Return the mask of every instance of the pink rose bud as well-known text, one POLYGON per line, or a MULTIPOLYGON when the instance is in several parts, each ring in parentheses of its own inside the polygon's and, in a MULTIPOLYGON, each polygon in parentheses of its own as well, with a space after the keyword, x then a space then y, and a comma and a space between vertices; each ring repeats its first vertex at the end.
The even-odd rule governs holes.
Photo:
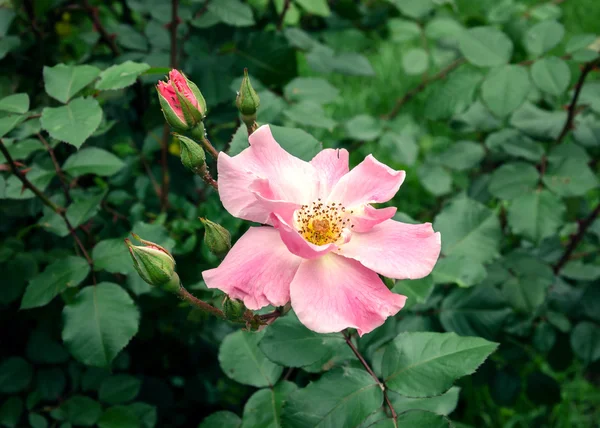
POLYGON ((198 87, 177 70, 170 70, 168 82, 159 81, 157 88, 160 103, 166 120, 175 129, 183 131, 195 128, 202 125, 202 121, 206 114, 206 103, 198 87))

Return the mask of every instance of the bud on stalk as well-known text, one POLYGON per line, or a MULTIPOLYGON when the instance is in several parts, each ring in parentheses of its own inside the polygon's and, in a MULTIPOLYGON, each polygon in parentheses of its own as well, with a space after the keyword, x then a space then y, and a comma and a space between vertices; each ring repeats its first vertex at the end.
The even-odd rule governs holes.
POLYGON ((242 117, 243 121, 246 125, 250 134, 256 129, 256 115, 260 102, 258 95, 252 86, 249 77, 247 67, 244 70, 244 76, 242 80, 241 86, 236 98, 236 105, 242 117))
POLYGON ((177 139, 178 137, 180 144, 180 157, 182 164, 196 174, 200 174, 205 167, 206 156, 202 147, 190 138, 178 134, 174 134, 177 139))
POLYGON ((242 301, 235 299, 233 299, 226 295, 224 299, 222 304, 223 310, 227 318, 233 321, 237 321, 242 319, 246 311, 246 307, 242 301))
POLYGON ((185 131, 199 126, 206 115, 207 108, 206 103, 198 87, 185 76, 177 70, 171 70, 169 74, 169 78, 168 82, 160 81, 157 86, 158 95, 162 110, 166 120, 172 127, 180 131, 185 131))
POLYGON ((151 285, 159 287, 166 291, 178 293, 180 286, 179 278, 175 270, 175 261, 171 254, 163 247, 149 241, 144 240, 132 232, 132 236, 143 244, 142 246, 134 246, 129 239, 124 239, 131 255, 135 269, 144 281, 151 285))
POLYGON ((222 226, 207 219, 200 218, 200 221, 204 224, 205 228, 204 242, 212 253, 221 258, 225 256, 231 248, 231 237, 229 232, 224 228, 222 226))

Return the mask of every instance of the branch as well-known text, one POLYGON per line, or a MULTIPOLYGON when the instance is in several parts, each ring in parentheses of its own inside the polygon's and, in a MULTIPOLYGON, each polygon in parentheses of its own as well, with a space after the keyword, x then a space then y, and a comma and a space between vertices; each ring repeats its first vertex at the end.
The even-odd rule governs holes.
POLYGON ((382 118, 387 120, 392 119, 399 113, 401 108, 409 101, 425 89, 431 83, 445 78, 449 73, 457 68, 465 62, 464 58, 459 58, 430 78, 425 80, 415 88, 406 93, 403 97, 398 99, 391 111, 387 114, 382 116, 382 118))
POLYGON ((8 151, 2 140, 0 138, 0 150, 9 164, 12 172, 22 183, 24 187, 32 191, 35 195, 39 197, 42 202, 56 213, 62 217, 69 232, 84 256, 90 267, 94 284, 96 284, 96 280, 94 272, 94 266, 93 261, 89 255, 83 244, 77 235, 66 214, 65 208, 54 203, 39 189, 29 181, 25 175, 18 169, 14 160, 8 151))
POLYGON ((113 55, 116 56, 120 55, 120 51, 115 41, 114 35, 110 35, 103 25, 99 18, 98 12, 98 8, 91 6, 88 0, 83 0, 83 4, 84 8, 92 20, 95 28, 99 33, 102 41, 109 47, 113 55))
POLYGON ((352 342, 350 336, 344 331, 341 332, 346 342, 356 356, 367 371, 373 378, 377 383, 382 390, 386 404, 390 410, 395 427, 397 427, 397 415, 387 394, 386 386, 384 382, 379 380, 377 376, 370 367, 364 358, 357 349, 352 342))
POLYGON ((178 293, 179 297, 197 308, 204 311, 216 316, 219 318, 226 319, 225 315, 222 311, 215 307, 197 298, 190 293, 182 286, 181 286, 178 293))
POLYGON ((570 259, 573 252, 577 247, 583 238, 587 230, 598 216, 600 213, 600 202, 591 213, 583 220, 579 221, 579 225, 578 230, 576 234, 571 235, 570 240, 565 251, 565 252, 558 262, 555 264, 553 269, 555 274, 558 274, 563 267, 570 259))
POLYGON ((72 201, 69 190, 68 183, 65 176, 63 171, 60 166, 56 158, 54 151, 50 145, 44 137, 39 133, 37 133, 37 136, 40 141, 46 148, 50 156, 62 186, 65 196, 67 203, 71 203, 72 201))
POLYGON ((574 126, 573 122, 576 114, 577 113, 576 109, 578 100, 586 78, 589 73, 594 70, 596 66, 600 64, 600 60, 595 60, 585 64, 583 68, 579 78, 575 86, 575 90, 571 101, 568 107, 568 116, 563 128, 556 141, 557 144, 560 144, 564 139, 568 133, 574 126))
POLYGON ((204 181, 212 187, 218 192, 218 184, 216 180, 214 180, 205 164, 203 167, 203 170, 202 170, 200 175, 203 180, 204 181))
POLYGON ((219 153, 208 139, 206 136, 202 136, 201 142, 205 151, 208 151, 211 156, 215 159, 217 159, 219 154, 219 153))
POLYGON ((279 17, 277 26, 277 30, 280 31, 282 30, 286 14, 290 5, 291 1, 292 0, 285 0, 282 11, 279 17))

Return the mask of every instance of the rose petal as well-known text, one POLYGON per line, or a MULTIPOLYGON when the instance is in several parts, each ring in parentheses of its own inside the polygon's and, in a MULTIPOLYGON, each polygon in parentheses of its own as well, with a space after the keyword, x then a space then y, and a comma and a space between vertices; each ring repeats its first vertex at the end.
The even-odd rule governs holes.
POLYGON ((349 152, 345 149, 325 149, 318 153, 310 162, 315 168, 318 174, 320 183, 319 197, 326 198, 335 184, 349 171, 349 152))
POLYGON ((268 221, 270 212, 258 202, 251 186, 256 179, 268 179, 271 194, 269 199, 278 200, 300 204, 306 204, 315 200, 318 192, 318 175, 314 167, 310 164, 294 157, 281 148, 272 136, 269 126, 265 125, 256 130, 249 138, 250 146, 238 155, 233 157, 221 152, 218 158, 218 171, 219 193, 223 205, 233 216, 256 222, 264 223, 268 221))
POLYGON ((229 252, 219 267, 201 273, 208 288, 218 288, 234 298, 242 300, 249 309, 256 310, 268 305, 281 306, 286 304, 289 300, 289 287, 302 259, 290 253, 279 237, 279 233, 273 227, 255 227, 249 229, 238 241, 229 252))
POLYGON ((363 161, 348 173, 341 178, 334 186, 328 198, 328 201, 339 202, 348 209, 370 203, 376 203, 385 202, 391 199, 397 192, 405 177, 405 171, 397 171, 376 160, 372 155, 368 155, 363 161))
MULTIPOLYGON (((274 227, 279 231, 281 239, 290 252, 300 257, 307 259, 311 259, 320 257, 338 248, 338 244, 333 243, 322 245, 317 245, 307 241, 296 229, 296 228, 290 225, 291 221, 287 221, 281 216, 277 214, 273 214, 270 220, 274 227)), ((346 230, 343 236, 343 243, 350 241, 351 234, 350 231, 346 230)))
POLYGON ((427 276, 431 271, 437 262, 441 247, 441 238, 439 232, 435 233, 430 223, 418 224, 406 224, 391 220, 387 220, 364 233, 354 233, 351 241, 340 248, 336 253, 342 256, 357 260, 366 267, 373 270, 386 277, 400 279, 415 279, 427 276))
POLYGON ((353 214, 350 215, 351 223, 353 227, 352 232, 366 232, 378 224, 390 219, 395 215, 397 208, 395 207, 389 207, 378 209, 366 204, 363 208, 353 208, 353 214))
POLYGON ((290 286, 292 306, 300 321, 311 330, 321 333, 337 332, 349 327, 357 329, 360 336, 383 324, 386 318, 396 314, 404 305, 407 297, 390 292, 376 273, 364 267, 358 262, 331 254, 319 258, 302 262, 290 286))

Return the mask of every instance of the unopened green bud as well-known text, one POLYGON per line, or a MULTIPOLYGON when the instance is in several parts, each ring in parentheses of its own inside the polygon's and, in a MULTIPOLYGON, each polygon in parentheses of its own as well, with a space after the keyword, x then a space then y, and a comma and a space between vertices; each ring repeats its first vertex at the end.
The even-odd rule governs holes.
POLYGON ((241 86, 236 98, 236 105, 244 120, 249 119, 256 120, 256 113, 260 104, 260 100, 258 95, 252 86, 249 77, 247 67, 244 70, 244 76, 242 80, 241 86))
POLYGON ((145 241, 132 233, 132 236, 143 244, 142 246, 133 245, 129 239, 124 239, 127 245, 132 258, 135 269, 143 280, 151 285, 156 286, 172 291, 175 283, 179 286, 179 280, 175 270, 175 261, 171 254, 163 247, 149 241, 145 241))
POLYGON ((228 319, 235 321, 242 319, 245 312, 246 308, 243 302, 239 300, 230 298, 229 296, 225 296, 222 306, 223 306, 223 311, 228 319))
POLYGON ((206 157, 203 148, 193 140, 187 137, 177 134, 173 134, 179 139, 180 145, 180 158, 183 165, 194 173, 199 174, 205 166, 206 157))
POLYGON ((224 257, 231 248, 231 237, 228 231, 220 225, 209 220, 200 218, 200 221, 204 224, 205 228, 204 242, 212 253, 219 257, 224 257))

